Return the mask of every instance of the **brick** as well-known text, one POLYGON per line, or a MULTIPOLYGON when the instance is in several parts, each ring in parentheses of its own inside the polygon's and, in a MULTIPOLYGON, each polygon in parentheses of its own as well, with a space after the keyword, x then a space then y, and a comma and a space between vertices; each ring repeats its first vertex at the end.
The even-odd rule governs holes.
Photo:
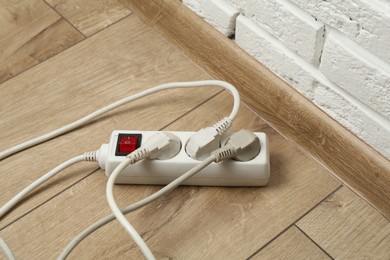
POLYGON ((345 95, 343 96, 336 92, 330 87, 318 82, 314 87, 312 101, 324 111, 341 124, 353 133, 387 157, 390 158, 390 124, 387 120, 377 116, 375 113, 369 112, 364 113, 357 105, 345 99, 345 95))
MULTIPOLYGON (((315 81, 313 76, 306 70, 297 64, 299 59, 298 55, 292 52, 293 51, 288 52, 288 48, 262 28, 246 17, 241 15, 237 18, 236 29, 236 43, 243 49, 277 74, 282 78, 297 88, 301 92, 310 95, 313 85, 315 81)), ((301 65, 304 66, 309 64, 302 59, 301 65)))
POLYGON ((243 49, 290 84, 331 116, 342 124, 363 140, 390 158, 390 122, 371 110, 326 78, 317 67, 309 63, 293 52, 262 28, 253 23, 250 19, 241 15, 237 18, 236 31, 236 43, 243 49))
POLYGON ((336 31, 331 31, 328 36, 324 47, 320 69, 329 79, 372 108, 390 120, 390 65, 385 63, 372 56, 359 46, 336 31))
POLYGON ((324 38, 324 24, 315 20, 311 15, 285 0, 276 0, 272 1, 264 0, 229 0, 229 2, 245 16, 249 18, 255 23, 263 27, 268 32, 285 44, 289 48, 304 58, 309 62, 318 65, 320 60, 321 51, 323 46, 324 38))
POLYGON ((225 35, 230 36, 234 34, 235 30, 235 20, 239 13, 236 9, 227 2, 223 0, 183 0, 183 3, 204 19, 213 26, 225 35))
POLYGON ((390 50, 389 46, 390 38, 390 2, 378 0, 329 0, 325 1, 321 0, 314 0, 310 1, 304 0, 290 0, 305 10, 324 23, 329 25, 337 29, 380 58, 385 62, 390 63, 390 50))

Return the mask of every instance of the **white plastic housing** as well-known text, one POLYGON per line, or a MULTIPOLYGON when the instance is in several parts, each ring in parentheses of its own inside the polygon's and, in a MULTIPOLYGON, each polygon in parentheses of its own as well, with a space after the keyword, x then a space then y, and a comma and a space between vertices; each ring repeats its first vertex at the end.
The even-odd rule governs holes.
MULTIPOLYGON (((270 174, 269 151, 269 146, 267 137, 264 133, 256 132, 255 134, 259 137, 261 148, 260 152, 254 159, 244 162, 236 161, 231 159, 220 163, 213 163, 183 183, 183 185, 222 186, 263 186, 267 184, 270 174)), ((180 138, 182 144, 180 152, 174 158, 166 160, 144 160, 133 165, 129 165, 117 178, 116 183, 121 184, 147 184, 162 185, 167 184, 198 164, 198 161, 189 157, 185 151, 185 144, 195 132, 170 132, 180 138)), ((117 130, 112 133, 109 144, 103 144, 98 155, 98 160, 101 168, 105 170, 108 177, 125 157, 123 156, 115 156, 116 147, 119 134, 142 134, 142 138, 141 145, 157 131, 127 131, 117 130)))

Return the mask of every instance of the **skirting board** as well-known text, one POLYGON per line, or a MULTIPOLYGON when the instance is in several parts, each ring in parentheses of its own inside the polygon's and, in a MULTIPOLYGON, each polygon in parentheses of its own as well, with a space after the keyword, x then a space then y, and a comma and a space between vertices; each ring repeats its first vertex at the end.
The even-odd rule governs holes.
POLYGON ((292 87, 250 56, 229 39, 208 24, 177 0, 121 0, 125 5, 134 12, 146 23, 214 77, 234 84, 238 89, 244 102, 281 133, 295 142, 332 172, 335 176, 365 199, 386 217, 390 219, 390 161, 354 135, 299 93, 292 87))

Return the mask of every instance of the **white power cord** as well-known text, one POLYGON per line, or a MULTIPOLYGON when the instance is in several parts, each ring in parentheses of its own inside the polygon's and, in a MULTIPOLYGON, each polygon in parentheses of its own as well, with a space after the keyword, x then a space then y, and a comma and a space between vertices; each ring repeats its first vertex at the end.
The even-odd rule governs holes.
POLYGON ((152 136, 138 149, 126 156, 126 157, 115 169, 109 177, 106 187, 106 195, 108 203, 113 213, 125 230, 133 239, 144 255, 147 260, 156 260, 151 251, 142 238, 124 216, 117 205, 113 193, 113 187, 117 177, 129 164, 134 164, 144 159, 151 159, 158 158, 162 156, 166 159, 170 159, 178 153, 180 149, 180 141, 173 134, 161 132, 158 132, 152 136))
POLYGON ((144 255, 146 259, 151 260, 156 260, 151 251, 142 238, 131 224, 127 220, 122 213, 116 203, 113 194, 113 188, 115 181, 117 177, 129 164, 133 164, 138 161, 147 158, 148 153, 145 149, 141 148, 141 149, 137 150, 132 153, 123 161, 118 165, 110 176, 107 183, 106 188, 106 195, 108 203, 113 213, 119 222, 130 236, 133 239, 144 255))
POLYGON ((0 218, 24 198, 33 190, 63 170, 67 168, 72 165, 82 161, 95 161, 95 152, 88 152, 81 155, 72 158, 62 163, 47 173, 42 176, 24 189, 16 195, 3 206, 0 209, 0 218))
MULTIPOLYGON (((0 209, 0 218, 5 214, 12 208, 22 200, 32 191, 39 186, 63 170, 67 168, 72 165, 82 161, 96 161, 96 150, 91 152, 87 152, 81 155, 72 158, 62 163, 47 173, 42 176, 24 189, 16 195, 3 206, 0 209)), ((0 238, 0 247, 4 252, 8 259, 15 259, 10 248, 8 246, 5 241, 0 238)))
MULTIPOLYGON (((121 210, 121 214, 127 214, 144 206, 152 202, 158 198, 171 191, 181 184, 183 182, 197 173, 210 164, 215 160, 215 156, 211 155, 203 161, 199 162, 199 164, 185 173, 155 193, 121 210)), ((112 221, 117 217, 113 214, 112 214, 99 220, 95 223, 90 226, 77 235, 66 247, 62 252, 58 258, 58 260, 63 260, 67 258, 71 252, 75 249, 78 244, 91 234, 103 226, 112 221)))
POLYGON ((8 246, 6 242, 0 237, 0 248, 4 253, 4 254, 8 260, 15 260, 15 258, 11 250, 8 246))
MULTIPOLYGON (((220 135, 227 130, 238 113, 240 102, 239 94, 235 87, 228 83, 223 81, 213 80, 206 80, 204 81, 166 83, 124 98, 98 110, 82 118, 62 127, 10 148, 0 153, 0 160, 4 159, 18 152, 48 140, 72 130, 111 110, 131 101, 163 90, 177 88, 203 87, 208 86, 218 86, 230 91, 234 100, 234 104, 231 114, 227 117, 221 120, 211 127, 202 130, 189 140, 187 144, 192 157, 198 159, 204 159, 205 154, 209 153, 219 142, 220 135)), ((77 156, 61 164, 34 182, 19 193, 0 209, 0 218, 30 193, 34 189, 51 178, 64 169, 80 161, 96 161, 96 152, 89 152, 82 155, 77 156)), ((131 226, 116 205, 113 196, 109 201, 110 207, 114 210, 115 208, 110 206, 115 204, 118 219, 122 219, 123 224, 128 232, 138 236, 145 245, 141 249, 149 250, 149 252, 143 250, 148 259, 154 259, 150 251, 134 229, 130 232, 131 226)), ((167 185, 165 191, 163 188, 161 193, 144 204, 146 204, 179 185, 184 179, 178 182, 171 182, 172 186, 167 185)), ((0 238, 0 246, 6 254, 9 259, 14 259, 11 251, 3 239, 0 238)), ((207 164, 200 164, 201 168, 194 172, 189 171, 188 178, 205 167, 213 161, 211 161, 207 164)), ((153 152, 148 154, 157 159, 158 155, 153 155, 153 152)), ((111 186, 116 180, 113 177, 113 181, 109 182, 111 186)), ((123 168, 118 170, 117 176, 126 165, 123 168)), ((75 247, 79 242, 76 241, 75 247)), ((133 205, 142 205, 137 203, 133 205)), ((71 249, 65 256, 70 253, 71 249)), ((210 160, 207 157, 206 161, 210 160)), ((213 158, 217 161, 219 159, 213 158)))
MULTIPOLYGON (((45 134, 29 140, 8 149, 0 153, 0 160, 4 159, 11 155, 28 148, 46 141, 79 127, 97 117, 111 110, 129 102, 154 93, 164 90, 178 88, 204 87, 209 86, 218 86, 230 91, 233 96, 234 102, 232 111, 228 118, 228 122, 229 126, 237 114, 239 109, 240 101, 239 93, 234 86, 224 81, 212 80, 203 80, 205 81, 181 82, 177 82, 162 84, 129 96, 100 109, 88 115, 69 124, 45 134)), ((224 125, 227 123, 221 123, 217 125, 224 125)))
MULTIPOLYGON (((144 244, 145 248, 141 248, 141 250, 147 250, 148 254, 143 253, 147 259, 155 259, 150 250, 142 239, 132 226, 128 222, 124 215, 140 208, 155 200, 161 196, 173 190, 183 182, 194 175, 213 162, 219 162, 236 156, 240 154, 243 158, 254 158, 252 157, 260 151, 257 150, 259 143, 258 137, 251 132, 246 130, 242 130, 232 135, 224 146, 212 152, 211 155, 202 161, 196 166, 185 173, 173 181, 157 192, 121 210, 118 207, 115 202, 112 191, 112 187, 116 177, 119 175, 122 170, 132 162, 130 158, 122 162, 117 167, 111 175, 108 183, 107 184, 107 198, 114 213, 99 220, 81 232, 67 245, 58 258, 58 260, 65 260, 78 244, 88 236, 111 221, 120 216, 122 226, 126 228, 128 233, 133 237, 137 237, 136 243, 144 244)), ((147 157, 146 152, 142 152, 134 158, 137 160, 143 157, 147 157)))

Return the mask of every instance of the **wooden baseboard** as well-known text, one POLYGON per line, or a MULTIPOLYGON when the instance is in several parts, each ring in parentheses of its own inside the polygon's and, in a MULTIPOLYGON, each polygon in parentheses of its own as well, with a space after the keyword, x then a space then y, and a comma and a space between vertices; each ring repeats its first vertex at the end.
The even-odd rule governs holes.
POLYGON ((233 42, 205 22, 177 0, 151 0, 147 1, 139 0, 122 0, 122 2, 134 12, 146 23, 152 27, 165 38, 177 47, 214 77, 232 83, 238 88, 244 102, 284 135, 293 140, 315 158, 328 167, 332 173, 363 197, 385 216, 390 219, 390 162, 380 154, 347 130, 300 94, 293 88, 251 57, 233 42))

